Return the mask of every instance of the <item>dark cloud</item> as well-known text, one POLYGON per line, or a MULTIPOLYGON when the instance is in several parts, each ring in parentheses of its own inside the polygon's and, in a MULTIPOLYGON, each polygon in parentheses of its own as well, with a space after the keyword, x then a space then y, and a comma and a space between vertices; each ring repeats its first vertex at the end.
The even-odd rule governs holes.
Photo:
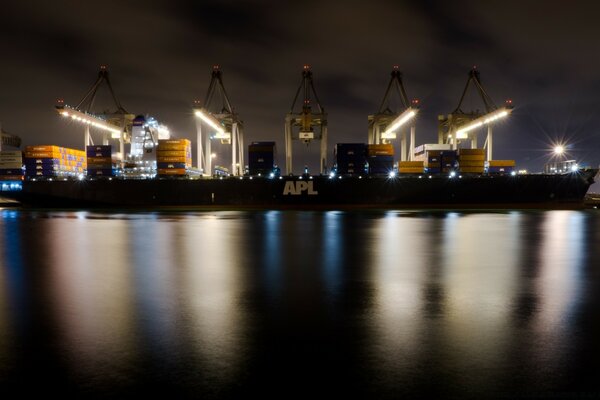
MULTIPOLYGON (((96 3, 58 0, 52 2, 36 1, 4 3, 0 21, 0 50, 3 72, 0 76, 0 118, 3 128, 22 137, 25 144, 48 143, 81 147, 82 133, 57 118, 52 107, 59 96, 72 104, 78 102, 95 80, 99 64, 108 64, 114 89, 125 108, 134 113, 153 115, 179 135, 195 140, 195 123, 189 106, 194 99, 204 99, 213 64, 220 64, 228 94, 245 124, 246 140, 277 140, 283 163, 283 122, 298 85, 303 63, 312 64, 317 93, 329 116, 330 147, 341 141, 366 141, 367 115, 376 111, 383 96, 393 64, 400 66, 409 98, 420 98, 422 107, 417 128, 418 142, 437 141, 437 115, 450 113, 458 103, 471 66, 478 65, 485 88, 497 104, 511 97, 517 106, 511 119, 496 128, 495 151, 498 158, 516 158, 520 165, 539 170, 547 158, 547 143, 562 138, 573 142, 570 154, 588 164, 600 164, 600 117, 597 112, 600 58, 596 51, 600 30, 596 22, 597 4, 586 1, 501 1, 479 2, 468 0, 452 1, 304 1, 300 2, 252 1, 107 1, 96 3)), ((299 145, 295 159, 298 165, 306 163, 316 168, 319 143, 307 147, 299 145)), ((99 109, 110 107, 110 98, 105 91, 98 100, 99 109)), ((468 98, 470 107, 482 107, 474 93, 468 98)), ((217 151, 227 155, 228 150, 215 144, 217 151)))

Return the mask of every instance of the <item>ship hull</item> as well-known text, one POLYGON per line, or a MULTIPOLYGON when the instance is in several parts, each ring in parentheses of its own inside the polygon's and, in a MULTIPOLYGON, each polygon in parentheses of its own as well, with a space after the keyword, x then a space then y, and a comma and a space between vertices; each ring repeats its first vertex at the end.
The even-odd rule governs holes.
POLYGON ((40 180, 23 182, 22 191, 6 194, 24 205, 42 207, 178 207, 223 208, 342 208, 362 207, 383 208, 413 207, 440 208, 456 206, 501 208, 530 207, 568 208, 583 206, 583 199, 598 170, 583 170, 575 173, 559 175, 534 174, 511 176, 463 176, 459 177, 415 175, 390 178, 384 177, 286 177, 271 179, 262 177, 213 179, 155 179, 135 180, 109 179, 52 181, 40 180))

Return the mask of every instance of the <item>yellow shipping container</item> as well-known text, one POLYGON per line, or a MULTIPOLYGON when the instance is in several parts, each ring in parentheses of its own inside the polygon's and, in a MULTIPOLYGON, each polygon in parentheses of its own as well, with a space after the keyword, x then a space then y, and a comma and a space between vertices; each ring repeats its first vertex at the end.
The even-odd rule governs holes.
POLYGON ((485 155, 462 155, 462 154, 458 157, 459 159, 459 161, 484 161, 485 159, 485 155))
POLYGON ((185 144, 170 144, 168 143, 160 144, 160 142, 157 148, 157 151, 166 151, 170 150, 185 151, 190 149, 190 146, 185 144))
POLYGON ((159 146, 165 144, 176 144, 191 145, 191 141, 187 139, 160 139, 159 138, 158 143, 159 146))
POLYGON ((425 169, 416 167, 410 167, 412 168, 407 168, 399 169, 399 173, 403 174, 406 173, 423 173, 425 169))
POLYGON ((186 175, 186 169, 184 168, 173 169, 175 168, 171 169, 158 169, 157 171, 158 175, 186 175))
POLYGON ((482 173, 484 172, 484 168, 482 167, 460 167, 460 171, 466 173, 482 173))
POLYGON ((178 151, 172 150, 162 151, 158 150, 156 154, 157 154, 157 157, 163 157, 167 156, 174 157, 183 157, 185 158, 188 154, 187 155, 186 151, 178 151))
POLYGON ((483 168, 484 166, 484 162, 483 160, 479 161, 472 161, 466 160, 468 161, 462 160, 459 161, 459 165, 462 169, 462 167, 479 167, 483 168))
POLYGON ((485 149, 458 149, 458 154, 459 156, 466 155, 485 155, 485 149))
POLYGON ((492 167, 513 167, 517 164, 515 164, 515 160, 490 160, 489 162, 489 166, 492 167))
POLYGON ((424 165, 423 161, 399 161, 398 163, 398 167, 399 169, 404 168, 415 168, 420 167, 421 169, 424 165))

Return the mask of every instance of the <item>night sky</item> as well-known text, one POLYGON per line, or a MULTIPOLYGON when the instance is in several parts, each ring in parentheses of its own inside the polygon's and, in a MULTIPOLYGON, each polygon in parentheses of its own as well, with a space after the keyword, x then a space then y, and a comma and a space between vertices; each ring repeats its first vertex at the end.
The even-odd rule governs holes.
MULTIPOLYGON (((599 5, 596 1, 403 1, 173 1, 58 1, 4 1, 0 16, 0 120, 3 130, 20 136, 25 144, 52 144, 81 148, 84 142, 82 129, 59 118, 53 109, 57 98, 63 98, 67 104, 77 104, 94 82, 101 64, 108 65, 112 84, 121 103, 130 113, 150 115, 170 127, 175 136, 195 140, 195 123, 190 104, 196 99, 205 99, 213 64, 220 64, 229 98, 244 122, 246 142, 274 139, 278 144, 280 165, 284 165, 283 140, 284 119, 300 82, 303 64, 311 64, 317 93, 329 117, 329 162, 335 142, 367 142, 367 115, 378 110, 394 64, 400 66, 409 98, 419 98, 422 104, 417 125, 417 144, 437 142, 437 114, 448 114, 456 108, 470 70, 476 64, 484 87, 498 106, 510 97, 516 106, 511 118, 495 128, 494 153, 495 159, 516 159, 518 167, 538 171, 550 157, 549 148, 557 140, 566 140, 570 157, 592 166, 600 164, 600 115, 598 108, 600 94, 599 5)), ((299 142, 294 149, 295 170, 306 163, 316 172, 319 145, 316 141, 307 148, 299 142)), ((471 91, 462 110, 484 108, 475 91, 471 91)), ((96 112, 114 108, 105 89, 97 100, 96 112)), ((228 148, 215 144, 217 159, 228 165, 228 148)))

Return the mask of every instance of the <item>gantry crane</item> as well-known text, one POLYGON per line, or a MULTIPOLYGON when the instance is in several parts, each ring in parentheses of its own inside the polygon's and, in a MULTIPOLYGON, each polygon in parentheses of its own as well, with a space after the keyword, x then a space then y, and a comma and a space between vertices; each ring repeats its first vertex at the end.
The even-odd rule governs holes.
POLYGON ((290 175, 293 171, 292 166, 292 140, 299 140, 308 145, 313 140, 321 140, 320 153, 320 173, 324 172, 326 168, 327 140, 327 115, 321 105, 314 87, 311 68, 309 65, 304 65, 302 73, 302 78, 291 107, 285 118, 285 141, 286 163, 286 173, 290 175), (298 112, 294 111, 298 97, 302 91, 303 99, 302 109, 298 112), (311 92, 315 100, 316 112, 313 111, 311 101, 311 92), (319 127, 316 133, 313 127, 319 127), (294 132, 296 127, 299 128, 297 133, 294 132))
POLYGON ((4 145, 13 147, 18 148, 21 146, 21 138, 15 135, 13 135, 3 130, 2 131, 1 123, 0 126, 0 151, 2 151, 4 145))
MULTIPOLYGON (((392 71, 390 80, 378 112, 368 116, 369 127, 368 134, 368 144, 375 144, 385 143, 397 137, 396 132, 398 130, 409 121, 413 122, 410 127, 410 142, 408 150, 408 159, 412 161, 415 144, 415 127, 414 118, 418 110, 418 100, 409 101, 402 79, 402 74, 399 70, 399 66, 394 66, 392 71), (400 100, 402 109, 398 110, 391 110, 390 98, 394 88, 400 100)), ((401 132, 401 140, 400 161, 407 161, 406 131, 401 132)))
POLYGON ((211 139, 220 139, 221 143, 226 144, 231 144, 232 152, 231 171, 233 176, 243 174, 244 162, 244 150, 243 123, 235 112, 232 106, 224 86, 220 66, 214 64, 208 90, 203 105, 199 101, 195 101, 193 106, 195 114, 198 118, 196 125, 197 129, 197 151, 198 155, 197 168, 210 175, 212 170, 211 143, 211 139), (210 126, 214 131, 213 135, 206 135, 204 142, 202 136, 202 121, 210 126), (218 92, 218 97, 220 97, 220 103, 213 103, 215 92, 218 92))
POLYGON ((133 120, 135 116, 127 112, 123 107, 117 98, 110 82, 108 70, 106 66, 102 65, 95 82, 82 99, 75 107, 66 106, 63 100, 59 100, 56 106, 57 113, 65 117, 69 117, 73 120, 84 124, 84 146, 93 145, 93 140, 90 133, 90 127, 103 131, 103 135, 102 144, 109 144, 109 138, 118 139, 120 146, 120 153, 124 158, 124 143, 129 140, 133 120), (113 112, 105 112, 101 114, 92 114, 92 111, 98 90, 104 82, 110 91, 116 110, 113 112))
POLYGON ((487 134, 484 146, 487 150, 487 160, 493 160, 493 137, 492 124, 499 119, 506 117, 512 112, 513 106, 511 100, 507 100, 504 107, 497 107, 490 97, 486 92, 481 83, 479 71, 474 67, 470 70, 467 82, 458 105, 454 111, 446 116, 442 115, 438 115, 438 143, 451 143, 455 150, 461 140, 467 140, 471 142, 471 148, 477 148, 477 128, 487 126, 487 134), (485 111, 475 110, 467 112, 462 110, 463 103, 470 85, 475 87, 484 105, 485 111))

